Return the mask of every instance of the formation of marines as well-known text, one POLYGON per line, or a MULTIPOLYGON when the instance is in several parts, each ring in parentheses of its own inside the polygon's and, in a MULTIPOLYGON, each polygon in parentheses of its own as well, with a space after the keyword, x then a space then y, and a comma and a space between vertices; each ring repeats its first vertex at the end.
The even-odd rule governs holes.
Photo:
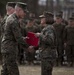
POLYGON ((6 15, 2 21, 0 23, 1 32, 0 30, 1 35, 0 36, 1 36, 0 40, 1 50, 0 54, 2 55, 2 66, 1 75, 19 75, 18 65, 17 60, 19 60, 19 63, 23 63, 21 62, 24 61, 24 51, 26 54, 26 59, 28 64, 34 64, 35 55, 35 51, 38 49, 42 51, 40 52, 41 66, 41 75, 52 75, 53 67, 55 61, 56 63, 56 65, 59 66, 59 65, 63 66, 64 64, 64 54, 66 57, 66 61, 68 66, 73 66, 74 60, 73 61, 74 57, 74 16, 72 15, 68 20, 68 22, 63 19, 61 13, 57 13, 56 17, 55 15, 55 21, 54 19, 54 15, 50 12, 43 12, 43 14, 39 16, 40 20, 40 23, 37 23, 35 19, 35 15, 33 16, 29 16, 28 20, 25 20, 26 14, 29 13, 27 8, 27 4, 26 3, 18 2, 8 2, 6 5, 6 11, 7 11, 6 15), (38 47, 33 47, 35 46, 29 45, 26 41, 26 39, 30 39, 27 37, 27 33, 30 32, 36 33, 35 34, 35 36, 39 38, 39 43, 38 47))

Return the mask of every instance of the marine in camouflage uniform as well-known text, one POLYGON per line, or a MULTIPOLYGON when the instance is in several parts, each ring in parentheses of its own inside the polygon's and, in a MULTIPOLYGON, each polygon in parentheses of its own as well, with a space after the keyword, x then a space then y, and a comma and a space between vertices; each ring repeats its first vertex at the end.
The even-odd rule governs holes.
POLYGON ((55 29, 57 41, 57 54, 58 56, 56 61, 57 61, 56 65, 58 66, 59 65, 63 65, 64 57, 64 44, 63 37, 63 33, 65 26, 64 22, 63 24, 62 21, 62 16, 59 14, 56 15, 55 24, 54 22, 53 26, 55 29))
MULTIPOLYGON (((4 25, 5 25, 5 23, 8 16, 14 12, 14 8, 16 4, 15 2, 9 2, 6 4, 6 11, 7 12, 4 18, 3 18, 3 20, 1 21, 1 25, 0 28, 2 29, 0 31, 1 31, 0 43, 3 36, 3 33, 4 33, 4 25), (11 10, 13 10, 11 11, 11 10)), ((1 50, 0 51, 1 52, 1 50)), ((1 49, 1 48, 0 48, 1 49)))
POLYGON ((26 30, 26 32, 32 32, 36 33, 40 31, 39 30, 38 27, 34 25, 35 22, 33 18, 29 18, 29 19, 25 28, 26 30))
MULTIPOLYGON (((7 2, 6 7, 6 12, 7 12, 4 18, 1 23, 1 40, 2 40, 4 32, 4 28, 7 17, 14 12, 14 8, 16 4, 15 2, 7 2), (11 12, 11 10, 12 10, 12 11, 11 12)), ((1 71, 1 75, 4 75, 3 70, 1 71)), ((1 55, 2 55, 2 54, 1 53, 1 55)))
POLYGON ((21 10, 19 11, 23 11, 23 14, 22 14, 24 17, 26 10, 26 4, 25 3, 17 2, 16 7, 16 9, 19 9, 15 11, 17 12, 16 13, 11 15, 8 17, 4 26, 4 31, 1 43, 1 50, 3 62, 1 73, 1 75, 19 75, 19 72, 16 60, 17 51, 18 49, 17 50, 17 45, 19 42, 22 46, 27 47, 28 47, 27 42, 26 44, 24 37, 23 39, 20 29, 19 17, 18 19, 19 15, 21 18, 23 16, 20 16, 21 13, 19 13, 18 17, 17 14, 19 10, 20 8, 21 10))
POLYGON ((40 47, 41 51, 42 49, 41 54, 41 75, 52 75, 53 66, 53 62, 54 62, 56 56, 56 52, 55 47, 56 47, 55 42, 56 40, 54 39, 56 39, 54 27, 52 25, 48 25, 48 26, 44 28, 41 32, 40 37, 40 45, 39 43, 40 47))
MULTIPOLYGON (((39 28, 38 27, 34 25, 34 18, 30 18, 28 21, 27 25, 26 25, 25 29, 27 33, 30 32, 36 33, 39 32, 39 28)), ((32 51, 27 51, 26 54, 26 58, 28 62, 28 64, 31 64, 29 65, 34 64, 35 54, 35 50, 38 48, 34 47, 32 51)))
POLYGON ((70 17, 68 21, 68 25, 65 27, 64 32, 64 36, 63 34, 64 39, 64 43, 66 44, 64 44, 66 48, 66 52, 67 58, 68 66, 73 66, 74 60, 74 17, 70 17))
POLYGON ((6 14, 4 18, 1 23, 1 39, 3 35, 2 35, 4 32, 4 27, 6 20, 9 15, 13 14, 15 9, 14 8, 16 4, 15 2, 7 2, 6 7, 6 14))
POLYGON ((58 14, 60 14, 62 18, 62 23, 65 23, 63 24, 68 25, 67 19, 66 21, 63 17, 63 11, 59 11, 58 14))
POLYGON ((41 51, 42 49, 40 56, 41 54, 41 75, 52 75, 53 65, 54 60, 55 62, 56 56, 56 39, 55 30, 53 26, 51 24, 51 20, 49 23, 48 16, 51 17, 49 16, 54 16, 50 13, 47 12, 42 15, 44 15, 46 19, 46 24, 49 25, 44 28, 43 29, 40 34, 40 40, 39 44, 41 51))

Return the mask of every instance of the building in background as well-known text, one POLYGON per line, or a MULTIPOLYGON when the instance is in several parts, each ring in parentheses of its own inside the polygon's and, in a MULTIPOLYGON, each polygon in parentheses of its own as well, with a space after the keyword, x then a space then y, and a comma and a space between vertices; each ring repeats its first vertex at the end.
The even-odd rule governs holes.
POLYGON ((64 12, 64 18, 67 19, 72 15, 73 12, 74 14, 74 0, 64 0, 62 6, 62 8, 64 12))

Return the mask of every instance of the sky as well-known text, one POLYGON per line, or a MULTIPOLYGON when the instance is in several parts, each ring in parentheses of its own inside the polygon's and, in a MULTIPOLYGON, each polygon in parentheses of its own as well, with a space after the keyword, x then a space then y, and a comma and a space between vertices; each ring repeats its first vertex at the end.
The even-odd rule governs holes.
POLYGON ((46 0, 39 0, 39 4, 42 5, 46 5, 46 0))
MULTIPOLYGON (((39 0, 39 4, 42 5, 46 5, 46 0, 39 0)), ((55 1, 57 0, 52 0, 55 1)))

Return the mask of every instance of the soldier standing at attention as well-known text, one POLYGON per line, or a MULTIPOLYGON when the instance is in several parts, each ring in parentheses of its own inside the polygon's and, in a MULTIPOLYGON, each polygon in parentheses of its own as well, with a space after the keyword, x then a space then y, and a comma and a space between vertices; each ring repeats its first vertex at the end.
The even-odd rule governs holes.
MULTIPOLYGON (((25 28, 25 29, 27 33, 30 32, 36 33, 39 32, 39 28, 35 25, 35 19, 33 18, 29 18, 29 19, 25 28)), ((29 65, 33 65, 34 64, 35 54, 36 48, 35 46, 32 50, 26 51, 26 58, 28 62, 29 65)))
POLYGON ((37 26, 35 26, 35 19, 33 18, 29 18, 28 22, 27 20, 27 25, 25 27, 26 32, 32 32, 36 33, 40 31, 39 30, 37 26))
POLYGON ((60 14, 62 18, 62 22, 66 25, 68 25, 67 19, 66 21, 63 17, 63 11, 59 11, 58 13, 60 14))
POLYGON ((4 18, 1 23, 1 38, 4 31, 4 25, 8 16, 14 13, 15 9, 15 7, 16 3, 14 2, 7 2, 6 7, 6 14, 4 18))
MULTIPOLYGON (((6 14, 2 21, 1 21, 1 26, 0 26, 1 29, 0 31, 1 31, 1 35, 0 34, 1 38, 0 38, 0 43, 3 36, 3 33, 4 33, 4 25, 5 25, 6 20, 9 15, 11 15, 12 13, 14 13, 15 10, 15 5, 17 4, 15 2, 7 2, 7 4, 6 4, 6 14)), ((0 50, 0 52, 2 51, 0 50)), ((1 48, 0 49, 1 49, 1 48)))
POLYGON ((70 17, 68 21, 68 26, 65 27, 64 32, 64 37, 63 35, 64 39, 64 44, 66 48, 66 52, 67 58, 68 66, 73 66, 74 60, 74 17, 70 17))
POLYGON ((63 59, 64 51, 64 47, 63 43, 64 45, 63 37, 63 33, 65 26, 65 25, 62 21, 62 16, 59 14, 56 15, 55 23, 53 25, 54 29, 55 28, 57 40, 57 55, 58 53, 57 62, 57 67, 60 63, 60 65, 63 65, 64 57, 63 59))
POLYGON ((17 3, 15 7, 15 11, 14 14, 13 14, 8 17, 4 26, 4 32, 3 37, 1 43, 1 50, 3 62, 1 73, 1 75, 19 75, 18 64, 17 66, 16 59, 17 51, 18 49, 17 48, 18 44, 20 44, 24 47, 30 49, 32 48, 32 46, 28 46, 28 45, 25 40, 26 38, 27 37, 23 37, 21 33, 19 20, 20 18, 24 18, 26 16, 27 10, 27 4, 26 3, 18 2, 17 3))

